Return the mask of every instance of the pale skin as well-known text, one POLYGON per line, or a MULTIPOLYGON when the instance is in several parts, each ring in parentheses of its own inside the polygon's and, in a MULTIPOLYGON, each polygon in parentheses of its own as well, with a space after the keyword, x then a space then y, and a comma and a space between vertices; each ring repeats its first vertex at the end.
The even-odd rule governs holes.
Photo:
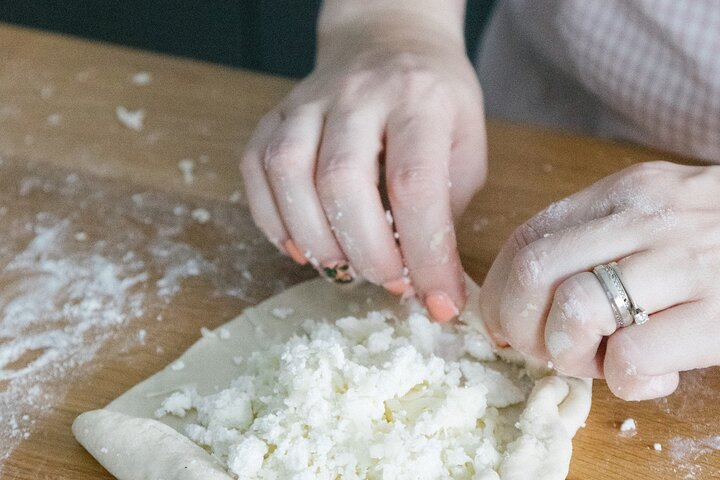
MULTIPOLYGON (((415 293, 436 320, 449 322, 466 303, 463 277, 452 224, 485 180, 486 144, 481 91, 472 65, 465 56, 462 32, 464 0, 325 0, 318 28, 317 68, 261 121, 246 149, 241 166, 255 223, 278 249, 301 264, 310 263, 330 279, 344 283, 359 275, 399 295, 415 293), (387 186, 388 203, 383 201, 382 184, 387 186)), ((665 163, 653 163, 625 169, 552 206, 519 227, 503 247, 484 282, 481 309, 496 341, 548 362, 564 374, 605 379, 615 395, 628 400, 659 398, 675 391, 680 371, 720 364, 720 315, 720 284, 715 277, 720 265, 720 167, 688 167, 665 163), (616 260, 635 301, 651 314, 648 324, 617 329, 609 302, 591 270, 596 265, 616 260)))

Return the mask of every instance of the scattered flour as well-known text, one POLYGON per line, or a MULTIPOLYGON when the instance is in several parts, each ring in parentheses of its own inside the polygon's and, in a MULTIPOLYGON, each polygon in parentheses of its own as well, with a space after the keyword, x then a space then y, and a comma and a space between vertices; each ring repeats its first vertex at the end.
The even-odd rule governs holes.
POLYGON ((480 217, 473 223, 472 228, 473 232, 477 233, 485 229, 490 224, 490 220, 486 217, 480 217))
POLYGON ((706 477, 699 477, 703 470, 701 466, 697 462, 704 456, 720 451, 720 435, 716 436, 709 436, 701 438, 679 437, 671 438, 668 443, 668 448, 673 464, 684 474, 683 479, 688 480, 706 477))
POLYGON ((182 159, 178 161, 178 168, 182 174, 183 180, 186 185, 191 185, 194 181, 195 160, 189 159, 182 159))
POLYGON ((240 191, 234 191, 230 194, 229 198, 229 202, 233 204, 239 204, 242 198, 242 195, 240 191))
POLYGON ((141 109, 134 111, 129 110, 123 106, 118 106, 116 109, 116 117, 121 124, 127 128, 138 132, 142 131, 144 125, 145 111, 141 109))
POLYGON ((76 368, 90 360, 107 339, 113 335, 118 326, 143 314, 144 293, 138 287, 149 279, 141 263, 124 265, 98 254, 66 255, 61 246, 70 233, 70 222, 64 219, 49 227, 37 227, 35 235, 26 248, 5 264, 0 273, 3 288, 0 297, 0 462, 9 455, 18 439, 29 437, 34 422, 27 421, 51 408, 59 392, 46 389, 42 385, 68 374, 70 369, 76 368))
POLYGON ((398 320, 374 311, 365 318, 345 317, 334 324, 309 320, 302 325, 305 333, 236 361, 239 376, 227 388, 203 397, 192 389, 175 392, 166 399, 155 415, 160 418, 169 415, 185 417, 190 410, 197 412, 197 420, 187 424, 185 433, 226 465, 230 472, 243 479, 371 479, 392 478, 425 479, 448 478, 498 479, 505 461, 516 451, 528 448, 524 420, 512 414, 527 398, 533 383, 521 366, 509 364, 500 367, 488 341, 469 327, 440 326, 421 314, 411 314, 408 319, 398 320))
POLYGON ((622 436, 629 437, 636 435, 637 431, 637 425, 634 419, 628 418, 621 424, 620 429, 620 433, 622 436))
POLYGON ((146 86, 150 84, 152 80, 152 77, 150 73, 145 71, 139 71, 132 76, 132 81, 133 85, 138 86, 146 86))
POLYGON ((49 84, 44 86, 43 86, 40 91, 40 95, 43 100, 47 100, 52 97, 53 93, 55 92, 55 88, 53 85, 49 84))
MULTIPOLYGON (((126 186, 87 175, 72 174, 45 164, 0 157, 0 479, 5 462, 22 440, 30 438, 44 416, 52 413, 78 381, 98 366, 91 361, 102 348, 104 358, 109 358, 160 338, 152 333, 166 305, 174 300, 188 278, 200 276, 221 317, 228 318, 244 304, 255 303, 313 274, 292 269, 260 234, 242 229, 251 222, 249 211, 221 202, 202 205, 218 222, 210 226, 215 242, 202 244, 188 228, 193 223, 182 197, 163 193, 127 193, 126 186), (251 281, 240 274, 245 271, 253 272, 251 281), (182 208, 183 215, 175 216, 174 207, 182 208), (151 319, 139 327, 139 318, 151 319)), ((160 344, 144 347, 161 355, 165 351, 160 344)))
POLYGON ((62 121, 62 115, 58 113, 49 114, 46 120, 48 125, 51 126, 59 126, 62 121))
POLYGON ((191 211, 191 218, 201 224, 207 223, 211 218, 211 214, 206 209, 202 208, 197 208, 191 211))

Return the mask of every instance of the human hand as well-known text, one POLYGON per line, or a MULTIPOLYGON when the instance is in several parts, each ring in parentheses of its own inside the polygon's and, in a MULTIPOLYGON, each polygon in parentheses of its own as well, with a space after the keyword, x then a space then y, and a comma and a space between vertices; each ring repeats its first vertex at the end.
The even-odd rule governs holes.
POLYGON ((453 217, 459 216, 484 180, 486 149, 481 93, 473 68, 465 54, 461 38, 415 17, 401 15, 401 19, 384 17, 374 25, 364 24, 359 32, 346 29, 321 36, 317 68, 289 94, 283 102, 261 120, 243 155, 242 170, 253 218, 265 235, 283 252, 302 264, 309 262, 328 277, 341 282, 350 281, 356 273, 394 293, 407 293, 410 284, 435 318, 444 321, 453 317, 465 303, 464 278, 455 240, 453 217), (386 213, 378 184, 386 182, 392 216, 386 213), (380 178, 383 166, 386 178, 380 178))
POLYGON ((633 166, 604 179, 585 190, 552 205, 518 228, 504 246, 488 275, 482 289, 481 308, 489 329, 500 343, 507 342, 521 352, 552 363, 559 372, 572 376, 604 378, 614 395, 627 400, 641 400, 666 396, 678 388, 678 372, 720 364, 720 283, 717 278, 720 267, 720 167, 689 167, 660 161, 633 166), (625 287, 635 302, 651 315, 647 323, 618 329, 608 298, 592 270, 597 265, 617 261, 625 287))

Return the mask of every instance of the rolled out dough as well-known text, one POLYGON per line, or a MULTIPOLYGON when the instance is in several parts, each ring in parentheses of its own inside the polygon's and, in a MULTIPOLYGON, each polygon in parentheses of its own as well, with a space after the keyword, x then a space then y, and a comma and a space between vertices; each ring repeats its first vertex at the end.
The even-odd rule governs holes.
MULTIPOLYGON (((127 392, 102 409, 84 413, 73 423, 73 433, 80 443, 111 473, 120 480, 227 480, 233 478, 215 458, 182 434, 185 425, 195 420, 193 413, 181 418, 168 415, 157 421, 154 415, 168 394, 191 387, 204 396, 226 387, 236 376, 236 361, 275 343, 285 341, 301 329, 301 324, 307 319, 332 321, 347 316, 363 317, 370 311, 390 310, 399 318, 407 317, 410 309, 379 288, 369 284, 341 289, 320 279, 301 284, 246 310, 238 317, 216 330, 216 335, 205 335, 173 363, 127 392)), ((498 477, 504 480, 560 480, 566 478, 572 451, 572 438, 588 416, 591 400, 591 380, 568 378, 546 372, 540 375, 519 417, 523 433, 504 460, 498 477)), ((479 288, 468 278, 469 304, 460 319, 488 336, 477 310, 479 288)), ((527 364, 528 369, 544 372, 544 366, 527 364)), ((500 356, 517 356, 516 352, 506 349, 500 356)))

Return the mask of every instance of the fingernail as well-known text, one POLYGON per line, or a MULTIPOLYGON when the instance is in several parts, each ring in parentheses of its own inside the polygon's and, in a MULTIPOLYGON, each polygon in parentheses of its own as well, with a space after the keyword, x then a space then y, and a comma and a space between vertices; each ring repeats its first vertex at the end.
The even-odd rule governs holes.
POLYGON ((409 285, 405 278, 399 278, 385 283, 384 282, 383 286, 387 291, 394 295, 401 295, 405 292, 409 285))
POLYGON ((291 240, 287 240, 284 245, 287 251, 293 260, 297 263, 301 265, 306 265, 308 262, 307 258, 305 257, 295 243, 291 240))
POLYGON ((429 312, 434 319, 440 322, 445 322, 449 321, 459 314, 459 310, 447 294, 443 292, 433 292, 426 296, 425 301, 426 306, 429 312))
POLYGON ((347 261, 338 261, 336 262, 328 262, 323 265, 322 272, 327 279, 336 283, 344 284, 352 282, 355 277, 354 271, 347 261))
POLYGON ((510 344, 503 337, 496 333, 488 330, 489 333, 496 346, 500 348, 505 348, 510 346, 510 344))

